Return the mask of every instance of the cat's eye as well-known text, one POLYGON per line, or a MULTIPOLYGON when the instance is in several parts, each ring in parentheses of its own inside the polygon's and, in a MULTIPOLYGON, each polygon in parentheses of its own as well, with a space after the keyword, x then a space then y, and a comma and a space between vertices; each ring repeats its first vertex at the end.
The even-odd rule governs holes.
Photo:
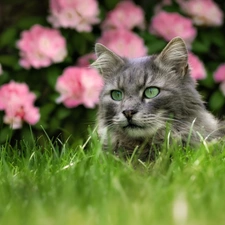
POLYGON ((117 90, 112 90, 111 93, 111 98, 116 101, 121 101, 123 97, 123 93, 121 91, 117 90))
POLYGON ((144 93, 144 97, 150 99, 156 97, 159 93, 160 92, 159 88, 155 87, 149 87, 145 89, 144 93))

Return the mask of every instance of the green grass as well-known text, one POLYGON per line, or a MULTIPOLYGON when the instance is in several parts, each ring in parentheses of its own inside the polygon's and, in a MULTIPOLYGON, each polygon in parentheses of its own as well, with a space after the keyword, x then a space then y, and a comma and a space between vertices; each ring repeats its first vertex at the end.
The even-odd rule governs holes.
POLYGON ((123 160, 101 151, 101 146, 94 134, 85 146, 69 147, 59 142, 56 148, 50 143, 43 147, 38 146, 38 141, 32 145, 22 141, 13 149, 8 143, 1 147, 0 154, 0 224, 47 225, 67 224, 94 225, 134 225, 155 224, 159 225, 188 224, 194 225, 223 224, 225 220, 225 162, 224 143, 219 143, 208 146, 203 144, 197 149, 182 149, 177 146, 171 146, 168 151, 163 151, 157 158, 155 162, 140 162, 134 156, 132 160, 123 160))

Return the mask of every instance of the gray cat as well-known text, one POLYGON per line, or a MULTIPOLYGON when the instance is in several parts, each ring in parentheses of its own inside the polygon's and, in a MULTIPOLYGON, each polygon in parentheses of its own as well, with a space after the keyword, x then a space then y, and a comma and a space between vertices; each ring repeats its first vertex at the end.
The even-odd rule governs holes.
POLYGON ((120 150, 125 153, 131 154, 137 146, 141 147, 142 151, 141 157, 144 158, 152 154, 154 148, 162 146, 168 136, 182 144, 189 144, 193 145, 197 143, 202 139, 209 141, 224 135, 224 131, 220 129, 218 120, 206 110, 199 94, 196 89, 196 84, 190 75, 190 71, 188 63, 188 53, 184 42, 179 36, 170 41, 160 54, 133 59, 123 58, 111 51, 101 44, 97 43, 95 49, 98 59, 91 65, 98 70, 104 79, 105 84, 100 96, 100 100, 98 118, 98 133, 106 148, 111 146, 115 152, 120 150))

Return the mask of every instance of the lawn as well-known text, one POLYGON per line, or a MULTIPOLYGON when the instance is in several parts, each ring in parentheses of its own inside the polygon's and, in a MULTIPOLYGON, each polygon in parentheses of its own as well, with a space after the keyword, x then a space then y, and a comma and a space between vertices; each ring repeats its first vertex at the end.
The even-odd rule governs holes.
POLYGON ((50 142, 40 146, 38 139, 32 144, 22 140, 13 148, 8 144, 1 146, 0 167, 0 224, 5 225, 22 224, 37 225, 77 224, 86 225, 113 225, 176 224, 206 225, 211 224, 224 224, 225 218, 225 162, 224 143, 207 144, 203 143, 197 149, 189 148, 182 149, 178 146, 171 146, 160 153, 154 162, 141 162, 135 156, 130 159, 120 159, 112 154, 101 151, 101 146, 95 134, 92 134, 85 144, 72 147, 58 141, 58 144, 50 142))

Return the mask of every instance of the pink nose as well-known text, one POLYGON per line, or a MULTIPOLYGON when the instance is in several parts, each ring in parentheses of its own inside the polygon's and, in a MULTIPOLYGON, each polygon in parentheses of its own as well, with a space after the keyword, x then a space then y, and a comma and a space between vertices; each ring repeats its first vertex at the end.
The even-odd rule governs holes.
POLYGON ((130 120, 133 116, 133 115, 137 113, 137 111, 133 110, 124 110, 123 113, 128 120, 130 120))

